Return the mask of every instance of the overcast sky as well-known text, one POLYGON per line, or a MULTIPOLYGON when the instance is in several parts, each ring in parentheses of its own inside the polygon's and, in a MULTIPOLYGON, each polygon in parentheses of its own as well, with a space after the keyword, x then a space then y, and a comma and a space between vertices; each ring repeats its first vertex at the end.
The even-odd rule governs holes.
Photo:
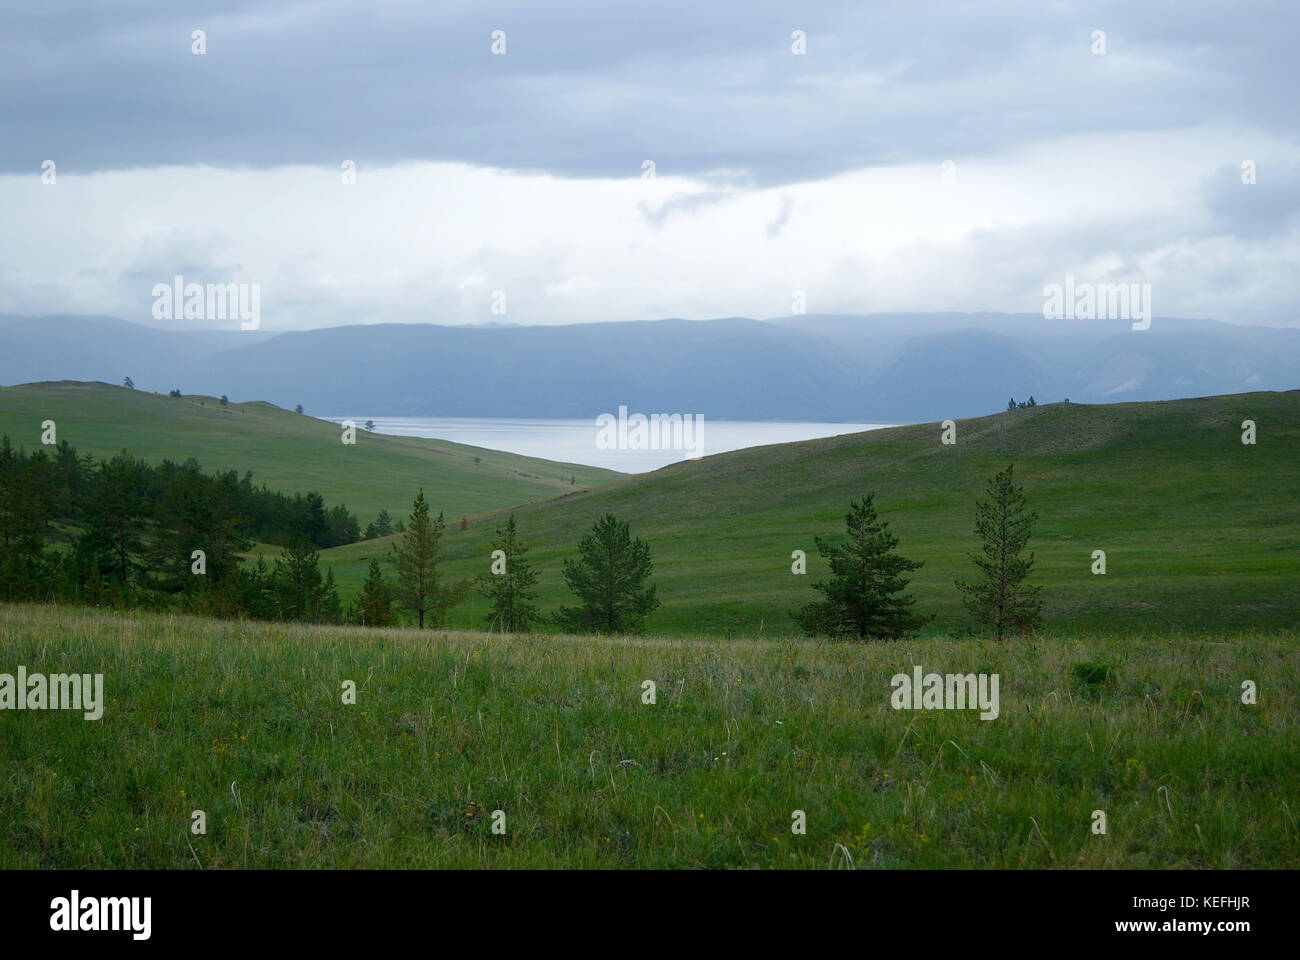
POLYGON ((1046 283, 1150 283, 1154 314, 1280 325, 1300 325, 1300 131, 1297 4, 1022 0, 791 3, 737 2, 444 3, 91 1, 3 5, 0 21, 0 313, 96 313, 170 326, 151 317, 155 283, 260 283, 262 328, 278 330, 357 322, 537 323, 790 314, 798 291, 811 313, 953 310, 1040 312, 1046 283), (195 54, 193 31, 204 30, 205 54, 195 54), (493 31, 504 31, 504 53, 493 54, 493 31), (1243 163, 1253 164, 1256 183, 1243 183, 1243 163))

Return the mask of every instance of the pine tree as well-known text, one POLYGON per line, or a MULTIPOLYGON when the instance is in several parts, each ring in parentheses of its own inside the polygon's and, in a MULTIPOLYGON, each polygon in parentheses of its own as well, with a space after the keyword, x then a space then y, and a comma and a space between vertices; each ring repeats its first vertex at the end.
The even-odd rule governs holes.
POLYGON ((353 610, 351 618, 353 622, 368 626, 383 626, 390 625, 393 619, 391 586, 383 576, 377 559, 371 558, 369 566, 369 571, 353 610))
POLYGON ((1023 632, 1041 627, 1041 587, 1023 585, 1033 563, 1033 553, 1027 559, 1020 557, 1038 515, 1027 511, 1023 488, 1013 484, 1013 464, 989 481, 987 489, 989 499, 977 501, 975 530, 982 540, 982 554, 969 556, 983 576, 973 583, 959 581, 955 584, 964 595, 963 602, 977 622, 991 626, 1000 641, 1007 632, 1023 632))
POLYGON ((86 522, 78 542, 78 551, 85 561, 99 567, 102 575, 109 576, 121 587, 127 587, 140 567, 149 508, 147 499, 151 470, 147 464, 124 451, 108 462, 103 463, 94 477, 90 501, 86 508, 86 522))
POLYGON ((497 528, 497 538, 491 545, 494 554, 499 550, 503 556, 493 558, 492 573, 479 578, 480 589, 489 600, 488 628, 508 632, 525 632, 541 618, 537 608, 532 602, 537 573, 524 556, 530 548, 518 540, 515 515, 511 513, 504 528, 497 528))
POLYGON ((237 570, 238 597, 240 609, 248 616, 254 619, 270 620, 276 617, 276 602, 273 589, 273 572, 267 568, 265 558, 259 556, 255 565, 237 570))
POLYGON ((95 472, 94 460, 89 454, 80 459, 67 440, 62 440, 56 449, 53 460, 54 472, 54 513, 61 518, 73 521, 80 520, 89 497, 89 492, 95 472))
POLYGON ((34 488, 39 466, 34 456, 30 463, 25 456, 13 452, 8 436, 0 437, 0 550, 7 551, 35 543, 37 551, 43 543, 43 517, 39 516, 38 492, 34 488))
POLYGON ((21 454, 14 454, 7 436, 0 438, 0 599, 18 599, 29 593, 44 544, 44 514, 39 486, 44 473, 44 466, 35 454, 30 461, 21 454))
POLYGON ((154 510, 154 532, 148 551, 149 564, 161 577, 159 585, 168 592, 190 591, 208 584, 225 594, 225 587, 243 559, 241 555, 253 542, 241 533, 242 520, 236 506, 237 482, 234 472, 209 478, 187 468, 173 473, 154 510), (206 572, 202 577, 192 573, 194 550, 204 551, 206 572))
POLYGON ((313 619, 318 622, 333 623, 340 623, 342 619, 342 606, 332 568, 328 568, 324 582, 322 586, 313 619))
POLYGON ((34 452, 29 459, 26 467, 28 499, 32 522, 45 532, 49 530, 51 523, 55 518, 60 504, 60 484, 57 465, 42 449, 34 452))
POLYGON ((318 564, 317 551, 303 538, 297 538, 276 560, 270 576, 278 619, 297 621, 314 621, 319 619, 324 595, 324 587, 318 564))
POLYGON ((581 607, 560 609, 558 619, 565 628, 574 631, 602 630, 608 632, 633 632, 641 628, 648 613, 659 606, 655 587, 644 584, 653 567, 649 546, 639 538, 633 539, 627 523, 608 513, 593 525, 592 532, 579 542, 580 560, 564 560, 564 577, 569 587, 580 599, 581 607))
POLYGON ((428 616, 431 626, 444 625, 447 611, 461 600, 468 588, 467 584, 445 582, 438 571, 441 555, 441 538, 445 529, 445 523, 441 512, 435 521, 430 521, 427 504, 421 488, 414 502, 409 524, 400 541, 393 545, 393 560, 398 574, 394 592, 400 606, 415 615, 422 629, 428 616))
POLYGON ((316 492, 308 492, 302 503, 302 529, 310 544, 318 548, 325 548, 332 545, 329 541, 329 522, 322 495, 316 492))
POLYGON ((814 584, 814 588, 825 595, 825 599, 811 602, 791 615, 810 635, 855 636, 860 639, 875 638, 900 638, 928 623, 933 617, 913 613, 914 597, 903 592, 910 580, 901 575, 920 568, 924 562, 908 560, 895 552, 900 539, 887 531, 888 523, 879 520, 874 504, 874 494, 869 494, 861 501, 852 501, 846 519, 848 541, 834 545, 818 536, 815 540, 820 555, 829 559, 832 579, 814 584))
POLYGON ((329 510, 327 516, 326 540, 328 546, 336 546, 353 543, 360 539, 360 530, 357 518, 349 512, 345 504, 339 504, 329 510))

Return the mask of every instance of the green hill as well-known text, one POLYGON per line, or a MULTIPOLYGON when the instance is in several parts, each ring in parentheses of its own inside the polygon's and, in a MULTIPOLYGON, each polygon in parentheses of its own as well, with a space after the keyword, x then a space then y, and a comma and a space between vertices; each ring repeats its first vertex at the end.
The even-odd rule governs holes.
MULTIPOLYGON (((937 613, 933 631, 961 630, 968 622, 952 581, 970 576, 975 502, 989 477, 1012 461, 1039 520, 1030 548, 1036 553, 1035 579, 1044 586, 1045 618, 1051 630, 1084 629, 1095 633, 1296 628, 1300 614, 1300 391, 1105 406, 1049 405, 957 422, 957 445, 941 445, 939 423, 729 452, 516 510, 523 537, 534 543, 544 608, 571 601, 560 576, 562 557, 576 555, 576 542, 602 512, 613 511, 651 544, 662 606, 647 623, 653 634, 763 636, 796 632, 787 611, 813 597, 812 584, 826 573, 812 537, 841 534, 849 500, 875 490, 877 506, 901 540, 901 553, 926 562, 911 585, 920 610, 937 613), (791 553, 798 548, 808 553, 808 575, 791 574, 791 553), (1258 443, 1243 446, 1241 424, 1247 418, 1257 423, 1258 443), (1094 550, 1106 551, 1107 574, 1091 574, 1094 550)), ((491 533, 503 514, 446 533, 451 574, 466 577, 488 572, 491 533)), ((333 565, 346 593, 358 588, 368 556, 386 554, 387 543, 379 541, 326 550, 321 563, 333 565)), ((484 600, 472 597, 452 614, 452 626, 483 625, 484 600)))
MULTIPOLYGON (((356 446, 343 445, 338 426, 261 403, 221 405, 210 397, 171 398, 100 384, 62 382, 0 388, 0 432, 29 447, 39 443, 41 420, 56 420, 59 438, 102 457, 124 448, 153 461, 195 457, 205 469, 253 470, 254 480, 284 492, 319 490, 329 503, 346 503, 366 524, 382 506, 403 519, 418 486, 450 520, 445 543, 450 576, 486 574, 494 528, 513 508, 541 572, 541 604, 548 611, 569 600, 560 566, 598 515, 613 511, 652 545, 662 606, 647 623, 650 633, 713 636, 788 635, 797 631, 788 611, 813 597, 812 584, 826 573, 812 537, 840 535, 850 500, 872 491, 905 556, 925 561, 911 588, 922 611, 936 613, 933 632, 959 631, 969 623, 952 582, 970 575, 975 501, 988 477, 1012 461, 1039 520, 1032 546, 1049 628, 1103 633, 1295 629, 1300 623, 1295 587, 1300 561, 1300 392, 1261 393, 1153 403, 1039 406, 957 423, 957 444, 941 445, 938 423, 731 452, 633 477, 442 442, 359 433, 356 446), (1258 443, 1242 445, 1240 423, 1249 418, 1257 423, 1258 443), (808 553, 808 575, 791 574, 792 551, 808 553), (1106 551, 1107 574, 1091 574, 1094 550, 1106 551), (454 522, 461 514, 472 518, 464 532, 454 522)), ((327 550, 321 563, 334 568, 346 601, 358 589, 370 556, 388 557, 388 539, 327 550)), ((450 618, 455 627, 484 626, 484 600, 472 593, 450 618)))
POLYGON ((319 491, 330 505, 345 502, 364 526, 386 507, 395 518, 405 516, 415 490, 422 485, 433 503, 451 518, 474 515, 574 490, 570 477, 582 488, 605 483, 624 475, 599 468, 559 463, 443 441, 372 434, 358 428, 354 446, 342 443, 340 426, 261 402, 220 404, 216 398, 203 396, 170 397, 103 384, 61 381, 0 388, 0 435, 8 435, 14 445, 32 448, 41 444, 41 422, 55 420, 58 441, 66 440, 81 452, 107 458, 125 449, 149 461, 196 459, 204 470, 252 471, 254 482, 286 493, 319 491))

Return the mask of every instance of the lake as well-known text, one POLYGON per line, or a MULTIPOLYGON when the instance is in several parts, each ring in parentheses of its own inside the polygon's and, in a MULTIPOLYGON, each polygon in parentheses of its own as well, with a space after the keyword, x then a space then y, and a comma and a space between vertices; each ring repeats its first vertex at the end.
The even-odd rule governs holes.
POLYGON ((893 424, 863 423, 704 421, 695 432, 689 422, 682 427, 660 427, 662 446, 672 441, 678 449, 631 449, 638 444, 634 414, 625 418, 623 424, 607 422, 598 426, 596 417, 584 420, 354 416, 326 418, 333 421, 352 420, 358 427, 373 419, 376 433, 433 438, 550 460, 602 467, 629 473, 647 472, 692 457, 696 449, 704 456, 755 446, 815 439, 882 428, 893 424), (620 435, 620 425, 629 428, 620 435))

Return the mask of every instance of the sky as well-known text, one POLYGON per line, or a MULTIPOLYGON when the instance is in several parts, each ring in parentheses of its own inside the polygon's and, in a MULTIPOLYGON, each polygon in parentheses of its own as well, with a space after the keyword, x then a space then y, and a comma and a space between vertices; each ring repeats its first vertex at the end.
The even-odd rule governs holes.
POLYGON ((1048 283, 1149 283, 1154 314, 1300 326, 1300 133, 1294 39, 1300 32, 1300 4, 1025 0, 786 3, 449 3, 80 1, 0 8, 0 314, 105 314, 156 326, 223 326, 219 321, 157 317, 155 284, 258 284, 262 330, 383 322, 559 324, 572 322, 939 310, 1040 312, 1048 283))

